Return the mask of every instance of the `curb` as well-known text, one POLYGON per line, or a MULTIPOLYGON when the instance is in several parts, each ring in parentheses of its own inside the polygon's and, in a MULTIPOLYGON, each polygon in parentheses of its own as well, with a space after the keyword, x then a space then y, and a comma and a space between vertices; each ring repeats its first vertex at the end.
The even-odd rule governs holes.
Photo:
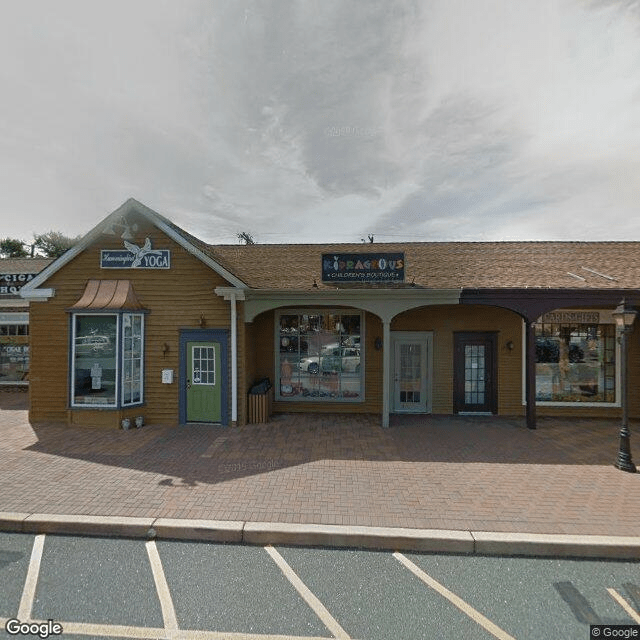
POLYGON ((460 530, 393 528, 310 524, 149 518, 114 516, 69 515, 8 512, 0 512, 0 531, 39 534, 56 534, 124 537, 148 539, 168 539, 265 545, 273 544, 303 546, 345 547, 383 550, 492 555, 621 559, 640 560, 640 537, 492 532, 460 530))

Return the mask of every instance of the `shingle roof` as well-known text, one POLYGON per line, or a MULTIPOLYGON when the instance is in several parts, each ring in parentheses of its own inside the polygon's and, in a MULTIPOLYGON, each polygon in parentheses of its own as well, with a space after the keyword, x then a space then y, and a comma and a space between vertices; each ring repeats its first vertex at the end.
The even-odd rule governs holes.
POLYGON ((47 258, 38 257, 34 258, 0 258, 0 274, 34 274, 38 273, 54 261, 52 258, 47 258))
MULTIPOLYGON (((315 280, 319 289, 335 289, 335 284, 323 284, 321 280, 321 256, 325 253, 382 253, 403 252, 405 256, 405 282, 401 286, 416 286, 430 289, 521 288, 614 289, 640 289, 640 242, 432 242, 427 243, 322 244, 280 245, 257 244, 253 245, 205 245, 207 254, 254 289, 270 289, 311 290, 315 280)), ((371 284, 341 284, 342 287, 371 287, 371 284)))

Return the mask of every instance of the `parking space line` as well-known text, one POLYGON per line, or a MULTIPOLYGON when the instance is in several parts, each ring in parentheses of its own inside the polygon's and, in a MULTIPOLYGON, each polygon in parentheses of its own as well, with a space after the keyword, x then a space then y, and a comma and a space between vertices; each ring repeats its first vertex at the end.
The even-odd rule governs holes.
MULTIPOLYGON (((235 632, 220 632, 204 630, 187 630, 129 626, 57 621, 62 625, 64 634, 99 636, 114 638, 124 638, 140 640, 327 640, 327 637, 307 636, 276 635, 270 634, 251 634, 235 632)), ((9 619, 0 618, 0 627, 4 628, 9 619)), ((33 620, 34 623, 47 623, 43 620, 33 620)))
POLYGON ((640 616, 626 600, 616 590, 612 588, 608 588, 607 590, 609 593, 636 623, 640 624, 640 616))
POLYGON ((164 571, 161 560, 158 553, 155 541, 151 540, 146 542, 145 544, 161 606, 165 629, 170 630, 174 630, 178 629, 177 619, 173 603, 164 571))
POLYGON ((350 640, 350 636, 346 632, 333 617, 320 601, 308 588, 278 551, 272 545, 266 545, 265 549, 280 569, 285 576, 291 583, 305 601, 337 640, 350 640))
POLYGON ((487 631, 500 640, 515 640, 515 638, 507 633, 459 597, 430 576, 410 560, 401 553, 396 552, 392 555, 417 577, 428 586, 436 591, 487 631))
POLYGON ((21 621, 25 621, 31 618, 32 611, 36 588, 39 575, 45 536, 43 533, 35 536, 31 555, 28 570, 22 595, 20 602, 17 616, 21 621))

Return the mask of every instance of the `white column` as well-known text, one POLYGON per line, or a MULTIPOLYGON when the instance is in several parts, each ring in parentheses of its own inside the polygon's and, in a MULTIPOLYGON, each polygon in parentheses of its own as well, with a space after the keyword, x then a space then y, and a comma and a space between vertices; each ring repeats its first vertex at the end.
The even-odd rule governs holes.
POLYGON ((238 394, 237 375, 237 319, 236 296, 232 294, 230 297, 231 313, 231 391, 232 395, 231 418, 232 426, 237 423, 238 394))
POLYGON ((382 391, 383 395, 382 410, 382 428, 389 428, 390 400, 390 378, 391 374, 390 367, 391 361, 390 324, 390 320, 383 318, 383 386, 382 391))

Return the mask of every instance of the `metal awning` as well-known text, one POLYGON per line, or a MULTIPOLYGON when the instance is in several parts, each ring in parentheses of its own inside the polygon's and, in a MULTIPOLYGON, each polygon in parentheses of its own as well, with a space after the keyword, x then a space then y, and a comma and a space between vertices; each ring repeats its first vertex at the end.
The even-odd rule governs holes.
POLYGON ((71 308, 72 311, 81 310, 118 310, 139 311, 144 309, 136 294, 131 281, 127 280, 89 280, 81 297, 71 308))

